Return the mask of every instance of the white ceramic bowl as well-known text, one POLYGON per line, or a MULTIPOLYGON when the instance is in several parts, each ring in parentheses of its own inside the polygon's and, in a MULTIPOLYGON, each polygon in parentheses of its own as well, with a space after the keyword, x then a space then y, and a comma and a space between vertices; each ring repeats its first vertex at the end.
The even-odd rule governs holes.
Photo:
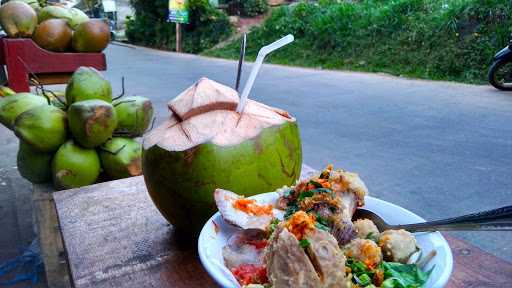
MULTIPOLYGON (((211 276, 221 287, 240 287, 236 280, 229 270, 225 267, 222 255, 222 249, 226 244, 228 238, 238 229, 223 220, 219 212, 217 212, 208 221, 204 226, 199 237, 198 246, 198 250, 201 262, 204 267, 211 276)), ((422 248, 424 256, 434 249, 438 252, 426 268, 427 270, 436 265, 429 280, 426 284, 424 288, 441 288, 445 286, 448 281, 453 269, 453 257, 448 243, 440 233, 419 233, 415 235, 419 246, 422 248)), ((423 222, 426 221, 417 215, 401 207, 382 200, 367 196, 365 199, 366 204, 364 208, 372 211, 384 218, 385 221, 391 224, 403 224, 423 222)), ((274 192, 270 192, 250 197, 262 202, 273 203, 278 199, 278 194, 274 192)))

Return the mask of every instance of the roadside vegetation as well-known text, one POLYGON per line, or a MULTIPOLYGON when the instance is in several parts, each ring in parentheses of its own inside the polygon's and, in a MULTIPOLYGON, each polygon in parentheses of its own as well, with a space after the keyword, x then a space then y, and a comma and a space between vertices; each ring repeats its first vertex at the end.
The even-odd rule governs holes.
MULTIPOLYGON (((270 56, 269 61, 274 63, 330 69, 341 69, 376 72, 384 72, 397 75, 430 79, 449 80, 473 83, 485 82, 487 70, 494 54, 506 45, 512 29, 512 1, 508 0, 370 0, 350 1, 322 0, 317 2, 300 2, 274 9, 263 25, 252 30, 248 37, 247 59, 253 60, 259 48, 289 33, 294 34, 296 39, 294 43, 270 56)), ((239 39, 219 48, 206 51, 203 55, 237 59, 239 52, 239 39)))
MULTIPOLYGON (((154 0, 150 1, 142 0, 131 0, 130 2, 135 11, 135 17, 127 20, 126 36, 131 43, 160 49, 175 50, 176 27, 175 23, 167 22, 168 12, 168 0, 154 0)), ((182 48, 184 52, 193 53, 198 53, 204 50, 212 47, 219 42, 225 40, 231 35, 233 30, 228 17, 225 13, 212 7, 207 0, 189 0, 189 11, 190 23, 183 26, 183 38, 182 48)))
MULTIPOLYGON (((266 0, 245 0, 239 2, 240 4, 239 11, 242 17, 243 16, 248 17, 252 17, 266 13, 268 11, 269 7, 266 0)), ((235 0, 230 1, 235 3, 235 0)))

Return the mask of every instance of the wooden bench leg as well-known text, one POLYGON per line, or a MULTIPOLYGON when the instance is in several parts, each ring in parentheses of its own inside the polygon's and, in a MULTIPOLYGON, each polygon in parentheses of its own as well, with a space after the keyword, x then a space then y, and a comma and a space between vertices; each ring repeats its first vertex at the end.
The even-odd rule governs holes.
POLYGON ((23 63, 18 60, 20 59, 11 59, 6 59, 8 79, 8 86, 12 89, 18 93, 23 92, 30 92, 29 79, 29 73, 26 69, 23 63))
POLYGON ((52 187, 48 185, 39 185, 35 184, 33 188, 32 202, 34 211, 36 228, 39 239, 42 257, 44 262, 47 282, 49 288, 72 288, 71 279, 67 259, 61 233, 54 201, 51 193, 52 187))

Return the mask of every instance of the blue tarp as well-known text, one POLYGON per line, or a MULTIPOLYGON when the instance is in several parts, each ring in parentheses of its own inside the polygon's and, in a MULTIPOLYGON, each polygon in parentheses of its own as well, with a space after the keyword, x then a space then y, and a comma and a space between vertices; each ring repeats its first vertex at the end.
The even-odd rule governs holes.
POLYGON ((0 286, 7 286, 26 281, 30 281, 34 284, 39 281, 39 274, 43 269, 43 263, 40 254, 39 242, 36 238, 27 249, 19 256, 4 263, 0 264, 0 286), (9 274, 14 276, 10 279, 5 279, 9 274))

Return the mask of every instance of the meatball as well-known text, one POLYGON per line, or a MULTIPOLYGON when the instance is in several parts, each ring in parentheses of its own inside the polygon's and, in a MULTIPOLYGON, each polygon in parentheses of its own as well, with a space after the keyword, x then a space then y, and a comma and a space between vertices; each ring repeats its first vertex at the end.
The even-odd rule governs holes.
POLYGON ((375 268, 382 260, 382 255, 381 248, 374 242, 370 240, 366 239, 360 239, 358 238, 351 241, 345 248, 345 255, 348 257, 355 258, 355 259, 363 262, 367 266, 371 268, 375 268))
POLYGON ((412 254, 414 254, 418 249, 416 243, 415 237, 409 232, 404 230, 385 230, 380 236, 379 245, 382 249, 385 260, 395 262, 406 263, 412 254))
POLYGON ((357 234, 357 238, 366 239, 367 239, 370 234, 372 239, 379 239, 379 231, 375 224, 370 220, 368 219, 359 219, 354 222, 354 224, 357 234))

